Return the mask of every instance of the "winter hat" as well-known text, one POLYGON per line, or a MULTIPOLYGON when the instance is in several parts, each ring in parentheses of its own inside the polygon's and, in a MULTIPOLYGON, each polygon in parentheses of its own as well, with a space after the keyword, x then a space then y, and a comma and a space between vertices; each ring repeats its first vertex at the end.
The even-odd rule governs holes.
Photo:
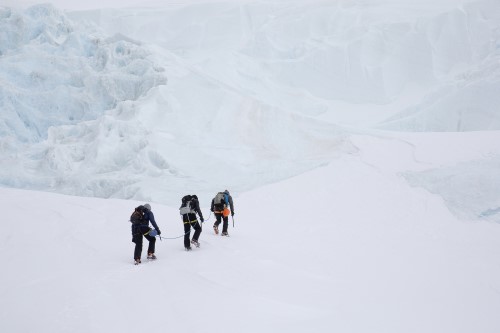
POLYGON ((147 203, 143 205, 147 210, 151 210, 151 208, 150 204, 147 203))
POLYGON ((229 191, 226 189, 224 192, 224 193, 229 195, 229 191))

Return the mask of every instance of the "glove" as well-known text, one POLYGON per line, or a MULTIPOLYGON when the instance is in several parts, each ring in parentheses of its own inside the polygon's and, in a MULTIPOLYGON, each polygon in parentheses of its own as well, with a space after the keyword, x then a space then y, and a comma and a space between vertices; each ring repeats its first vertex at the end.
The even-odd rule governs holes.
POLYGON ((212 211, 210 212, 214 212, 213 208, 209 209, 212 211))
POLYGON ((204 218, 202 217, 200 218, 202 223, 204 222, 204 218))
POLYGON ((159 229, 155 230, 157 231, 157 235, 161 235, 161 231, 159 229))
POLYGON ((234 211, 232 211, 231 214, 231 216, 234 216, 234 211))

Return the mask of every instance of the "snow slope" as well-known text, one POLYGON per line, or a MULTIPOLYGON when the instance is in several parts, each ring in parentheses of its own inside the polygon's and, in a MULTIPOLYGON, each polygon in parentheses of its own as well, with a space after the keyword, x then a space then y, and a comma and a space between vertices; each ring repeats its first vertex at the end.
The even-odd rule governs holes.
MULTIPOLYGON (((140 330, 155 332, 190 330, 196 332, 406 332, 494 333, 500 329, 497 311, 500 305, 499 224, 485 221, 459 220, 451 214, 440 197, 408 184, 399 172, 424 168, 441 163, 449 164, 474 160, 474 147, 443 154, 441 149, 427 146, 425 137, 404 135, 404 141, 391 137, 356 136, 352 138, 359 153, 343 155, 328 165, 287 180, 246 192, 235 198, 234 228, 230 220, 230 238, 215 236, 211 231, 213 216, 206 222, 200 238, 202 247, 185 253, 182 243, 182 226, 177 208, 151 203, 165 240, 157 242, 157 262, 132 265, 133 248, 127 220, 131 211, 139 202, 111 199, 84 198, 21 190, 1 189, 5 221, 15 221, 16 225, 0 231, 0 246, 4 256, 4 268, 1 280, 0 330, 4 332, 133 332, 140 330), (374 151, 385 151, 384 159, 374 151)), ((208 219, 210 196, 201 199, 203 213, 208 219)), ((460 144, 460 137, 449 137, 448 142, 460 144)))
POLYGON ((167 5, 161 8, 107 9, 68 13, 75 20, 87 19, 96 22, 109 33, 121 32, 134 38, 162 46, 186 60, 197 69, 221 82, 275 106, 339 123, 374 126, 389 117, 391 123, 383 126, 391 129, 440 131, 498 129, 498 114, 495 110, 498 83, 499 7, 496 0, 462 1, 290 1, 285 3, 248 1, 167 5))

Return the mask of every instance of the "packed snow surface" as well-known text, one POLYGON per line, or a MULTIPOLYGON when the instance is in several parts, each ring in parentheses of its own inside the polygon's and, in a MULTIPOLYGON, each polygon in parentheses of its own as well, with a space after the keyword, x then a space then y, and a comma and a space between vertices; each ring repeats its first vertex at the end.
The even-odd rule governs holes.
MULTIPOLYGON (((183 247, 183 227, 177 207, 151 203, 164 240, 156 242, 156 262, 146 262, 144 248, 141 266, 134 266, 129 217, 134 207, 143 203, 129 200, 85 198, 22 190, 1 189, 5 221, 17 224, 0 232, 0 249, 4 255, 1 292, 0 331, 5 332, 133 332, 144 330, 155 332, 190 330, 196 332, 402 332, 496 333, 500 328, 500 319, 497 314, 500 303, 500 229, 498 224, 485 221, 459 220, 446 207, 441 197, 409 184, 399 173, 441 164, 466 163, 476 157, 477 152, 469 147, 451 152, 430 144, 429 137, 403 135, 404 141, 388 135, 375 137, 362 135, 352 138, 359 152, 346 154, 329 164, 296 177, 246 192, 234 198, 235 209, 234 222, 229 220, 229 238, 215 235, 212 230, 214 219, 209 210, 211 196, 199 196, 205 221, 200 239, 201 247, 186 253, 183 247), (383 157, 373 151, 384 151, 383 157)), ((465 143, 461 135, 453 134, 445 139, 456 145, 465 143)), ((482 148, 482 153, 497 149, 496 143, 482 148)), ((444 139, 438 134, 431 139, 438 143, 444 139)), ((487 143, 496 137, 482 137, 487 143)))

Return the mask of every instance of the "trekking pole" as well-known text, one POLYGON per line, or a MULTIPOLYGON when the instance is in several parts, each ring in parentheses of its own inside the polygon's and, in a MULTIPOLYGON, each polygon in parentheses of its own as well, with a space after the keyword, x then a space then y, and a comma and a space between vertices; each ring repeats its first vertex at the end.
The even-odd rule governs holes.
POLYGON ((232 215, 233 229, 234 227, 234 217, 232 215))

